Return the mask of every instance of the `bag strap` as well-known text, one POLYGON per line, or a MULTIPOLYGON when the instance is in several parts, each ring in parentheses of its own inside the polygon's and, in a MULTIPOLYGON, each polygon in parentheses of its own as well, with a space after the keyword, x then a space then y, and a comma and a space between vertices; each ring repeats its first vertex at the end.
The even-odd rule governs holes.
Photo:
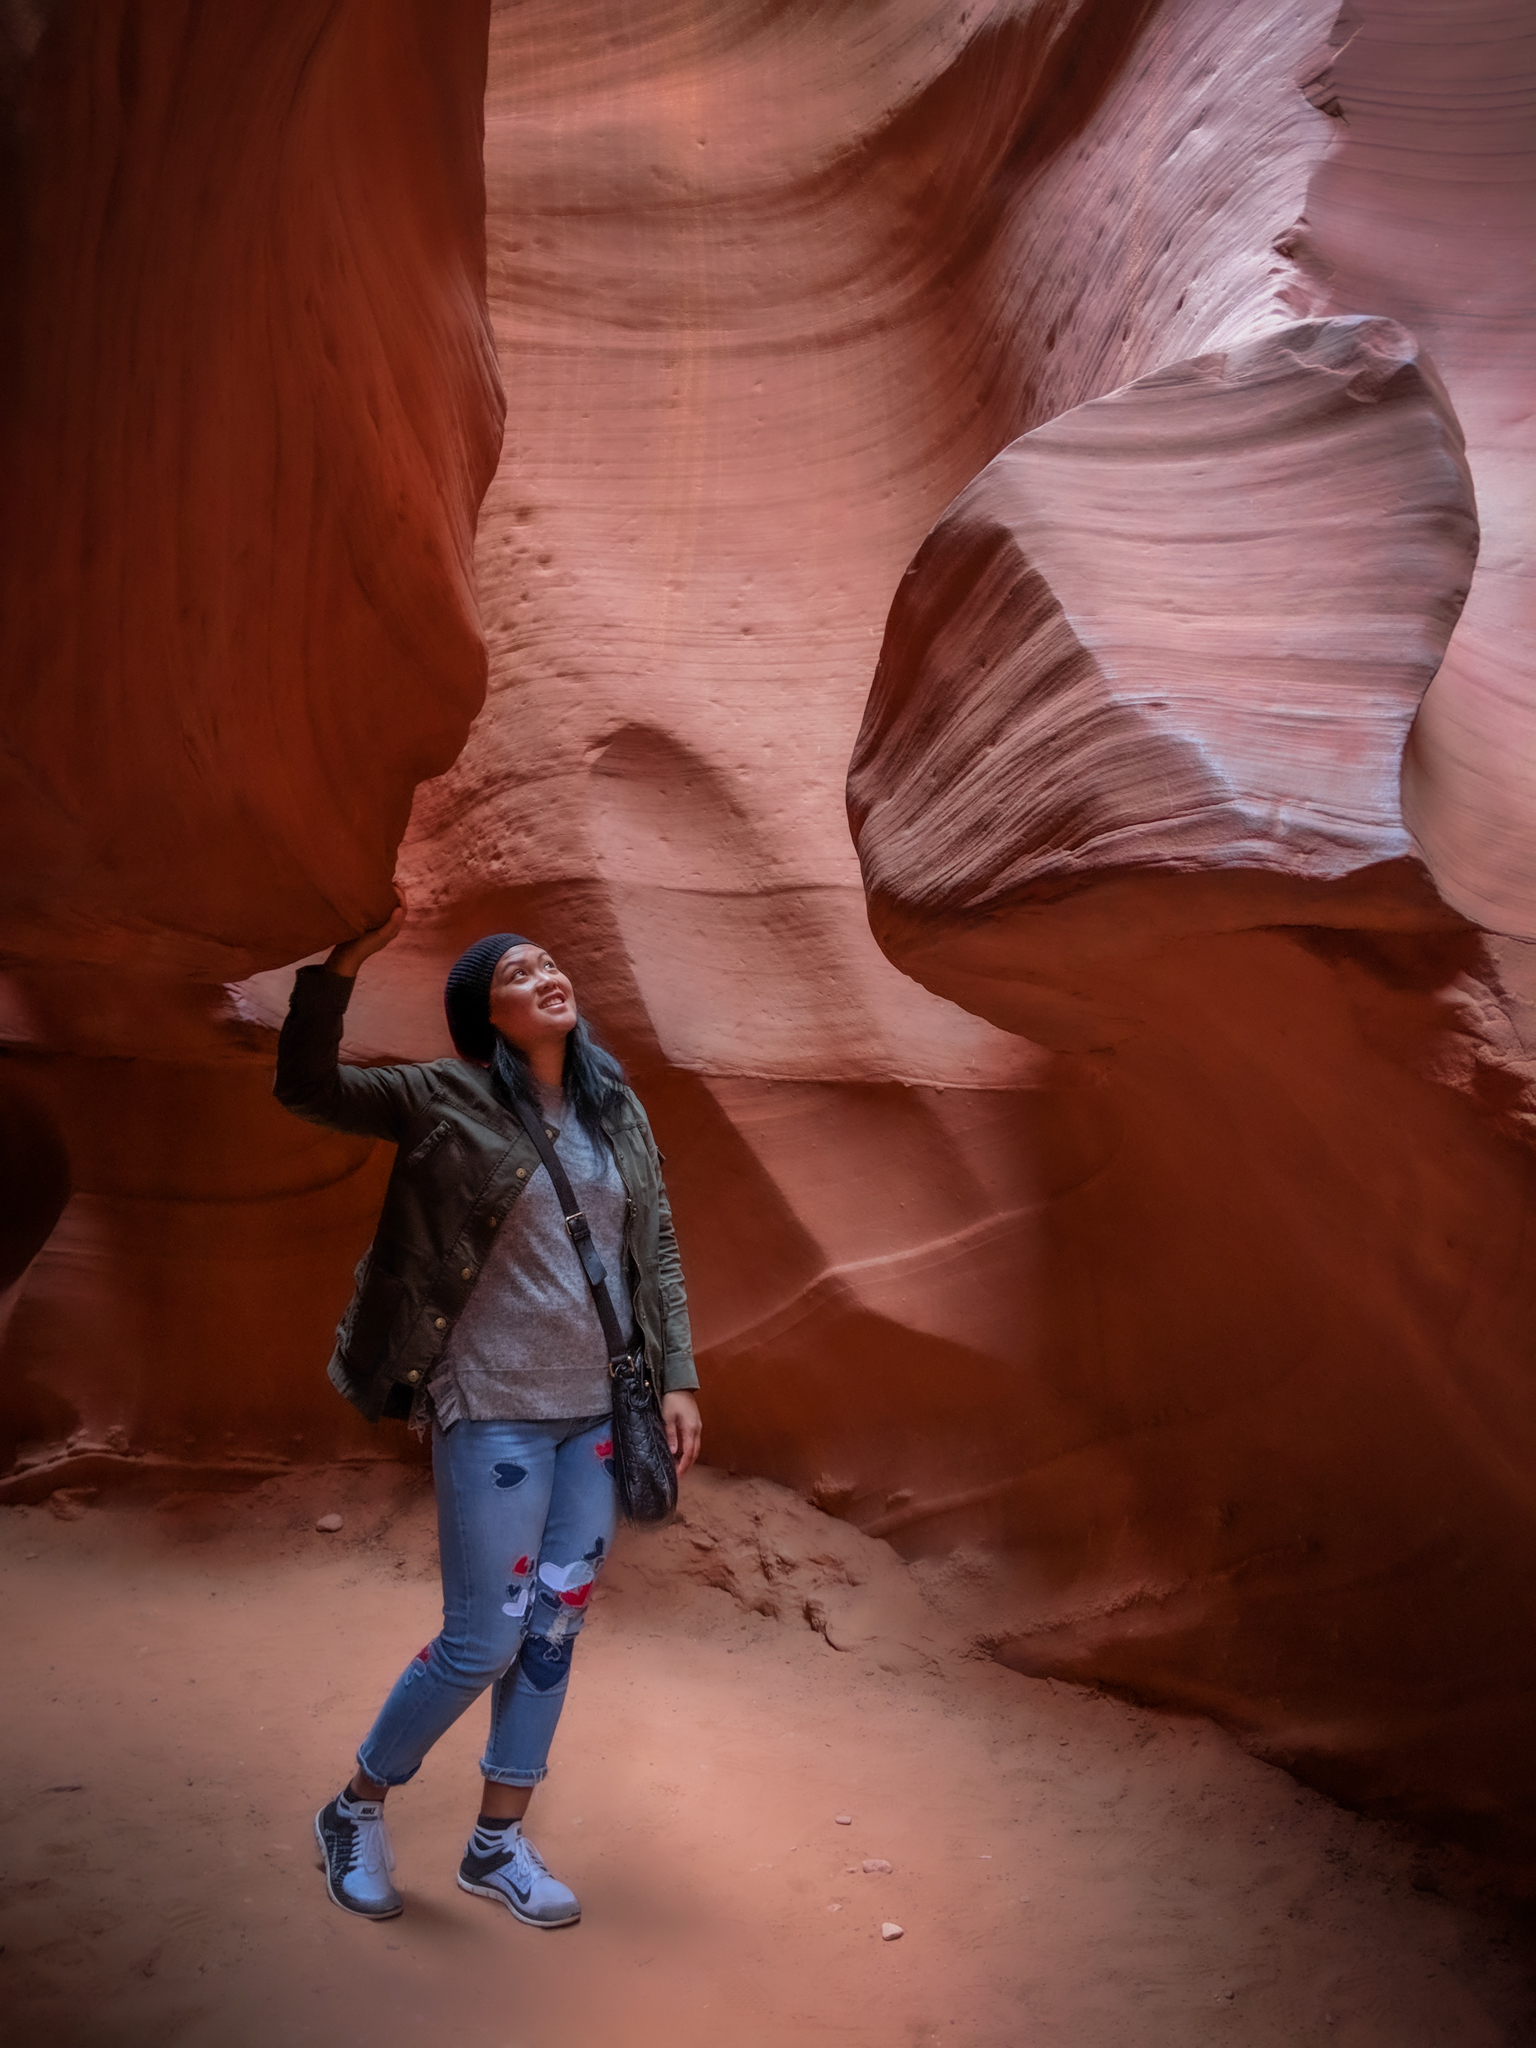
POLYGON ((516 1105, 517 1113, 549 1175, 562 1210, 564 1221, 589 1284, 608 1352, 611 1373, 629 1366, 631 1349, 624 1336, 608 1287, 606 1271, 592 1239, 591 1230, 540 1116, 520 1099, 516 1105))

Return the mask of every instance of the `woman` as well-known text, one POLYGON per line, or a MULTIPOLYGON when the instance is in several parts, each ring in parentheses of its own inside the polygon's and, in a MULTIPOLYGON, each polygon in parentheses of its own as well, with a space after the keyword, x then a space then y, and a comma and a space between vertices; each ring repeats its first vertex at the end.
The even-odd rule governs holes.
POLYGON ((358 1751, 354 1777, 315 1818, 330 1899, 350 1912, 382 1920, 402 1911, 383 1806, 388 1789, 412 1779, 428 1749, 484 1689, 494 1686, 479 1815, 459 1870, 459 1885, 540 1928, 579 1919, 576 1895, 551 1875, 521 1828, 534 1786, 542 1779, 590 1589, 610 1550, 615 1523, 607 1352, 594 1302, 548 1174, 516 1111, 520 1100, 541 1114, 586 1216, 622 1317, 626 1302, 664 1392, 661 1409, 679 1475, 697 1458, 701 1432, 684 1289, 658 1153, 641 1105, 579 1018, 571 983, 542 947, 507 932, 471 945, 449 973, 444 1002, 458 1059, 381 1069, 337 1065, 343 1017, 359 967, 399 932, 404 905, 385 924, 334 950, 324 966, 300 969, 279 1046, 275 1094, 288 1109, 324 1126, 392 1141, 398 1147, 378 1231, 359 1271, 328 1373, 369 1420, 396 1415, 431 1429, 443 1582, 444 1629, 406 1666, 358 1751))

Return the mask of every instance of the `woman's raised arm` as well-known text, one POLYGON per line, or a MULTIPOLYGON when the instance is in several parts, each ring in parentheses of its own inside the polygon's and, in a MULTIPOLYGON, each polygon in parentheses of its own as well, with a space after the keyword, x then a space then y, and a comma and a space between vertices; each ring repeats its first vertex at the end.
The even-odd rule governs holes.
POLYGON ((377 1068, 340 1065, 339 1052, 344 1016, 359 968, 399 933, 408 911, 400 900, 386 922, 335 948, 324 965, 299 969, 279 1043, 273 1094, 283 1106, 306 1120, 342 1131, 394 1141, 425 1105, 429 1091, 422 1067, 412 1065, 377 1068))

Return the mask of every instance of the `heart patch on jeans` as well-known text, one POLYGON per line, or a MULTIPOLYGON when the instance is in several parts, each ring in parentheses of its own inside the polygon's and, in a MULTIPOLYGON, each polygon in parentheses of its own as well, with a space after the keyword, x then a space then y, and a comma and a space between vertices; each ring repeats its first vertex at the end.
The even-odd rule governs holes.
POLYGON ((492 1467, 494 1484, 498 1489, 509 1490, 521 1484, 527 1477, 527 1469, 514 1462, 499 1462, 492 1467))

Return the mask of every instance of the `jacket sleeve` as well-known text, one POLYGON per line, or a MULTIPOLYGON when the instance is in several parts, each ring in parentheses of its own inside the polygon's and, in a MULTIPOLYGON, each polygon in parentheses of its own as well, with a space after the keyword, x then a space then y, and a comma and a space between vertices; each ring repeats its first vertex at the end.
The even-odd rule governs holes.
POLYGON ((340 1065, 338 1056, 344 1016, 354 985, 353 980, 314 966, 299 969, 279 1041, 273 1094, 284 1107, 308 1121, 340 1131, 396 1142, 412 1119, 428 1105, 432 1089, 424 1069, 418 1064, 376 1068, 340 1065))
POLYGON ((663 1392, 698 1389, 699 1383, 693 1356, 691 1332, 681 1260, 662 1172, 662 1160, 644 1108, 631 1089, 628 1094, 656 1175, 658 1222, 657 1278, 661 1312, 663 1356, 661 1377, 663 1392))
POLYGON ((699 1384, 693 1357, 689 1316, 680 1258, 667 1194, 658 1170, 658 1204, 659 1222, 658 1277, 663 1324, 664 1355, 662 1376, 664 1392, 697 1389, 699 1384))

